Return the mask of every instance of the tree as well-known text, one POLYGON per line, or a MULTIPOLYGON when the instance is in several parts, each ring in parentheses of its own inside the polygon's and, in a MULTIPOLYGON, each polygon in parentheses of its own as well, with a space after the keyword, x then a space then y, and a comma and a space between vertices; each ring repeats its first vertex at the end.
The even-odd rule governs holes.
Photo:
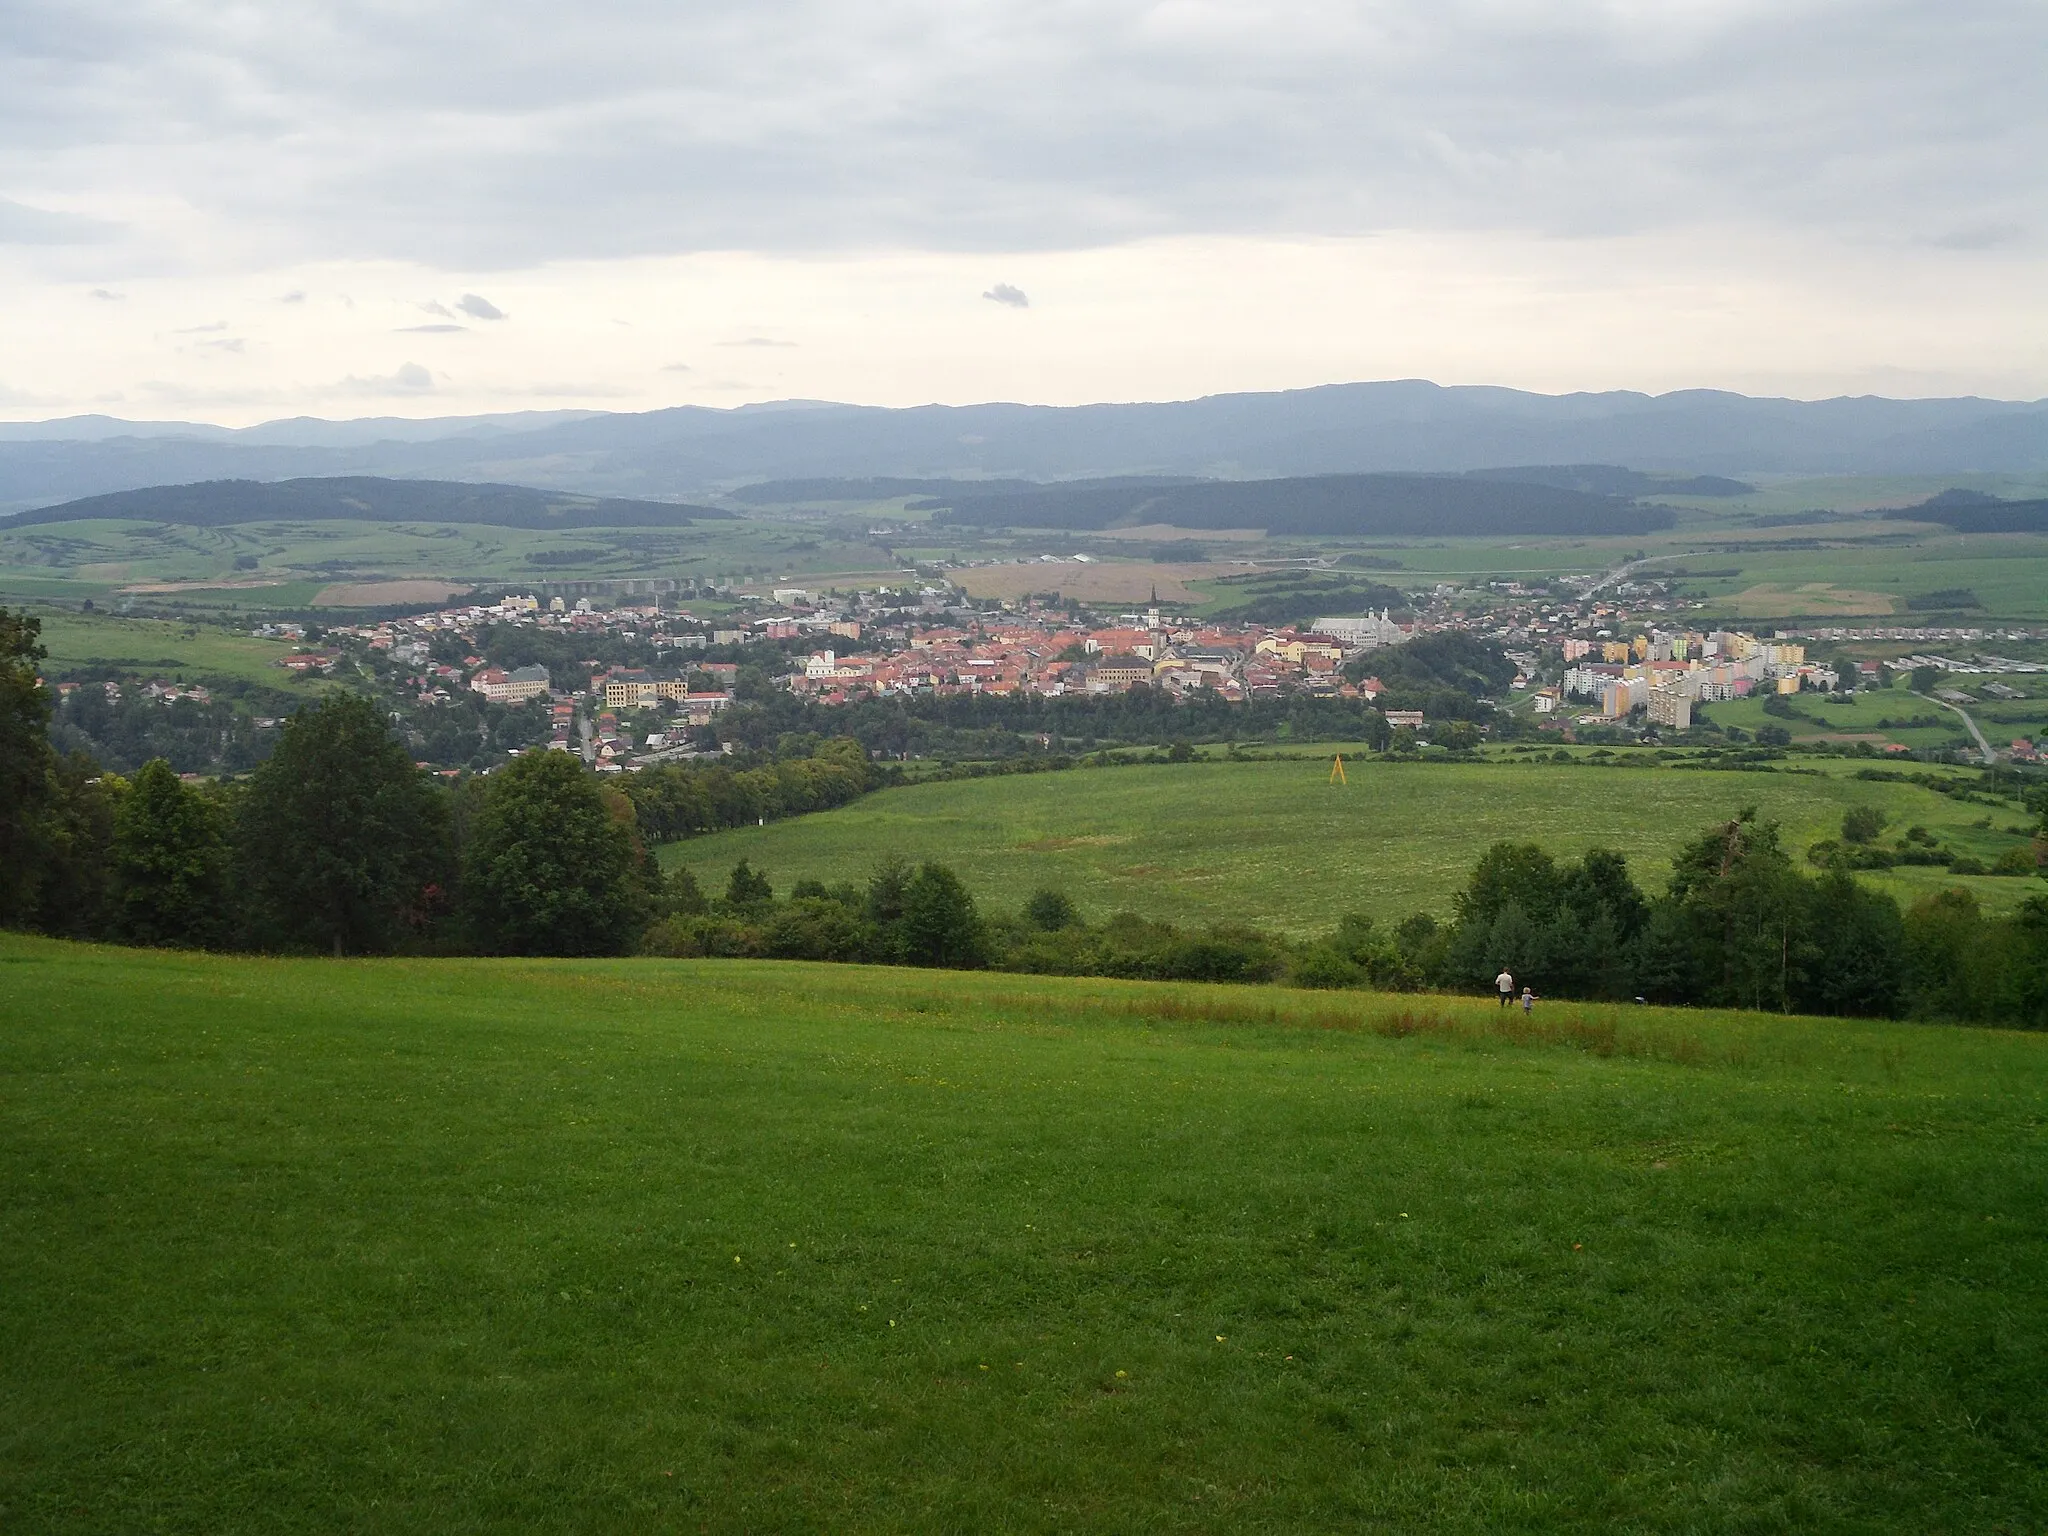
POLYGON ((745 914, 758 914, 773 901, 773 888, 766 875, 753 870, 747 860, 743 859, 733 868, 729 879, 725 900, 735 910, 745 914))
POLYGON ((1687 1001, 1760 1009, 1788 1007, 1805 916, 1802 883, 1780 844, 1776 823, 1758 823, 1754 806, 1685 845, 1676 858, 1666 899, 1676 907, 1691 938, 1702 994, 1687 1001))
POLYGON ((1076 923, 1077 915, 1073 902, 1064 892, 1050 888, 1042 888, 1033 893, 1026 903, 1024 915, 1034 928, 1051 933, 1066 928, 1076 923))
POLYGON ((1872 805, 1857 805, 1845 812, 1842 824, 1842 839, 1852 844, 1865 845, 1874 842, 1883 831, 1889 819, 1883 811, 1872 805))
POLYGON ((185 787, 164 759, 152 759, 136 775, 115 811, 112 848, 112 931, 124 942, 157 947, 214 947, 232 931, 228 893, 229 845, 221 809, 199 791, 185 787))
POLYGON ((275 752, 252 776, 238 819, 237 840, 257 937, 267 944, 355 953, 387 951, 410 929, 423 925, 446 882, 452 862, 446 803, 388 732, 374 704, 356 695, 336 694, 288 719, 275 752))
POLYGON ((624 953, 631 947, 647 916, 635 876, 632 843, 628 829, 607 805, 593 776, 570 753, 528 752, 489 777, 463 864, 463 901, 471 932, 481 947, 493 953, 568 956, 624 953))
POLYGON ((955 968, 976 968, 985 963, 985 934, 973 899, 950 868, 929 862, 922 864, 905 886, 899 927, 902 953, 909 964, 955 968))
POLYGON ((0 925, 24 924, 35 917, 44 870, 49 856, 47 818, 53 797, 54 756, 48 740, 49 701, 37 678, 37 664, 47 654, 40 643, 40 621, 0 607, 0 925))

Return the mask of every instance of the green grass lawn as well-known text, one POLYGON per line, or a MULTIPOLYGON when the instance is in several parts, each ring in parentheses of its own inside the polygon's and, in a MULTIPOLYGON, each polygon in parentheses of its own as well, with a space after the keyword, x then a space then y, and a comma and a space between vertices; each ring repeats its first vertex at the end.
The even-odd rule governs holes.
POLYGON ((1530 1028, 1474 1002, 730 962, 320 962, 178 956, 0 939, 0 1528, 25 1531, 1248 1530, 2036 1531, 2048 1516, 2048 1039, 1983 1031, 1543 1004, 1530 1028))
MULTIPOLYGON (((1394 922, 1421 908, 1449 916, 1450 900, 1484 850, 1497 840, 1535 841, 1560 856, 1606 845, 1625 851, 1645 888, 1661 889, 1679 843, 1752 803, 1783 823, 1792 849, 1838 833, 1846 808, 1876 803, 1902 828, 1919 823, 1987 862, 2021 839, 2003 830, 2027 819, 2017 807, 1993 814, 1988 830, 1972 825, 1987 813, 1913 785, 1851 781, 1839 762, 1821 775, 1707 773, 1669 768, 1627 771, 1527 763, 1473 765, 1352 760, 1347 787, 1328 784, 1328 759, 1147 766, 917 785, 875 794, 842 809, 671 844, 660 851, 665 863, 688 865, 707 890, 721 890, 731 866, 746 857, 782 889, 798 878, 861 879, 887 855, 952 865, 981 900, 1012 909, 1039 885, 1063 889, 1095 920, 1121 908, 1175 921, 1237 921, 1300 934, 1329 928, 1347 910, 1394 922)), ((2043 889, 2030 879, 1954 878, 1941 871, 1942 883, 1969 886, 1995 911, 2043 889)), ((1904 895, 1921 887, 1886 874, 1869 878, 1904 895)))

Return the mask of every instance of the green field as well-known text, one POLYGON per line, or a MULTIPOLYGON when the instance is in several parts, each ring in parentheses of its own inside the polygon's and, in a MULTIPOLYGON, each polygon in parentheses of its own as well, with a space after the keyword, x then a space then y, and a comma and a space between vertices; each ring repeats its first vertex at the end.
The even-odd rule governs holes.
POLYGON ((1475 1002, 729 962, 323 962, 189 957, 0 939, 0 1528, 25 1531, 610 1530, 2039 1530, 2048 1512, 2048 1039, 1986 1031, 1545 1004, 1530 1026, 1475 1002))
POLYGON ((486 525, 340 521, 273 522, 201 527, 126 521, 85 521, 35 525, 11 530, 0 520, 0 595, 101 599, 132 584, 256 580, 276 585, 155 595, 149 601, 196 600, 278 608, 306 602, 322 585, 384 578, 433 577, 464 581, 536 584, 552 580, 714 576, 756 571, 773 577, 874 568, 886 553, 867 539, 786 521, 756 519, 665 528, 529 530, 486 525), (310 583, 307 595, 286 595, 279 588, 310 583))
MULTIPOLYGON (((936 783, 885 791, 836 810, 671 844, 661 850, 665 863, 687 865, 707 890, 722 889, 728 869, 744 856, 782 889, 797 878, 860 879, 889 854, 951 864, 982 900, 1013 909, 1037 886, 1063 888, 1094 921, 1120 909, 1178 922, 1244 922, 1297 935, 1327 929, 1347 910, 1394 922, 1421 908, 1448 917, 1451 898, 1486 848, 1498 840, 1535 841, 1561 856, 1604 845, 1624 851, 1646 889, 1661 889, 1679 843, 1751 803, 1783 822, 1791 848, 1837 835, 1846 808, 1867 802, 1888 811, 1897 826, 1924 825, 1954 847, 1989 861, 2023 839, 2024 812, 1965 805, 1910 784, 1854 782, 1843 762, 1815 775, 1604 769, 1541 764, 1351 763, 1346 787, 1328 783, 1328 759, 1311 760, 1132 767, 936 783)), ((1938 885, 1969 886, 1991 911, 2043 890, 2039 882, 1914 869, 1866 877, 1906 899, 1938 885)))
POLYGON ((210 625, 31 609, 41 621, 41 640, 49 654, 46 664, 54 672, 87 667, 112 667, 136 677, 166 677, 178 672, 233 677, 279 689, 291 687, 295 678, 275 664, 299 646, 232 632, 210 625))

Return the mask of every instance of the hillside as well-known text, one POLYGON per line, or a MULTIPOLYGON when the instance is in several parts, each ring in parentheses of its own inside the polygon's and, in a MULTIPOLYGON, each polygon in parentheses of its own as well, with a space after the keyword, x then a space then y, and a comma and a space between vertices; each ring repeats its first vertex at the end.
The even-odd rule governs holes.
POLYGON ((482 525, 526 529, 555 529, 683 526, 698 520, 729 520, 734 514, 719 509, 670 503, 578 496, 517 486, 432 480, 395 480, 358 476, 277 481, 231 480, 153 487, 91 497, 20 514, 6 523, 7 528, 88 520, 123 520, 206 527, 273 521, 386 521, 482 525))
POLYGON ((2048 499, 2008 500, 1973 491, 1951 490, 1919 504, 1887 513, 1891 520, 1939 523, 1963 533, 2048 533, 2048 499))
MULTIPOLYGON (((1123 909, 1178 923, 1249 922, 1304 935, 1326 929, 1345 911, 1362 911, 1387 924, 1424 909, 1448 917, 1451 897, 1493 841, 1536 842, 1560 855, 1602 845, 1624 851, 1644 886, 1661 890, 1672 851, 1701 828, 1753 803, 1784 824, 1791 847, 1837 835, 1844 810, 1855 804, 1877 804, 1900 826, 1920 825, 1989 861, 2019 840, 2003 829, 2029 820, 2015 805, 1979 829, 1984 810, 1908 784, 1876 783, 1843 777, 1525 764, 1471 765, 1353 760, 1347 786, 1331 785, 1327 748, 1302 760, 1119 768, 928 784, 882 792, 837 810, 673 844, 660 850, 665 863, 687 865, 708 889, 722 889, 730 867, 744 856, 783 889, 798 878, 861 879, 888 855, 945 862, 985 901, 1012 908, 1039 885, 1064 889, 1094 921, 1123 909)), ((1969 886, 1990 910, 2005 910, 2041 888, 2036 880, 1954 876, 1936 867, 1904 867, 1870 878, 1906 901, 1940 886, 1969 886)))
POLYGON ((1377 474, 1159 485, 1089 485, 989 494, 963 488, 935 498, 934 523, 1096 530, 1125 525, 1162 524, 1191 529, 1260 528, 1272 534, 1487 536, 1508 534, 1615 535, 1671 528, 1675 518, 1666 508, 1645 507, 1574 489, 1507 481, 1444 476, 1377 474))
POLYGON ((1463 471, 1495 466, 1621 466, 1689 475, 2018 473, 2048 468, 2048 403, 1973 399, 1796 401, 1694 389, 1655 396, 1626 391, 1551 396, 1509 389, 1400 380, 1152 403, 1040 406, 998 403, 897 409, 813 403, 720 410, 692 407, 537 422, 490 417, 422 426, 279 422, 228 434, 212 428, 173 436, 165 423, 117 436, 113 427, 51 423, 48 438, 0 441, 0 506, 36 506, 122 489, 202 480, 353 475, 524 483, 619 497, 680 496, 751 481, 850 477, 931 478, 997 476, 1042 480, 1138 474, 1275 478, 1391 471, 1463 471))
POLYGON ((1782 1529, 2033 1529, 2048 1512, 2039 1381, 2048 1366, 2048 1246, 2041 1201, 2044 1039, 1987 1032, 1546 1005, 1529 1025, 1471 1003, 736 963, 336 962, 214 959, 0 938, 0 1181, 0 1519, 19 1530, 1278 1529, 1705 1529, 1742 1521, 1782 1529))

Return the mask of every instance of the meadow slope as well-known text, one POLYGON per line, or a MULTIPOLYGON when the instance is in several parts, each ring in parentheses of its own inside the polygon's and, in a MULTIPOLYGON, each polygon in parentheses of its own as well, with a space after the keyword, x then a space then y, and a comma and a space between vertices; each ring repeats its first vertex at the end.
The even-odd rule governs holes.
MULTIPOLYGON (((1703 772, 1675 769, 1609 770, 1538 763, 1462 764, 1357 760, 1344 787, 1330 784, 1327 757, 1306 760, 1147 766, 935 783, 885 791, 836 810, 680 842, 660 850, 665 865, 687 865, 707 891, 723 890, 728 870, 743 856, 784 890, 795 878, 862 879, 887 855, 952 865, 980 899, 1013 909, 1037 886, 1062 888, 1094 919, 1122 909, 1179 922, 1240 921, 1298 934, 1327 929, 1347 910, 1394 922, 1421 908, 1444 915, 1478 859, 1498 839, 1538 843, 1561 856, 1604 845, 1626 852, 1640 884, 1661 890, 1678 845, 1748 804, 1783 822, 1789 848, 1837 835, 1848 806, 1875 803, 1901 828, 1923 823, 1952 845, 1990 861, 2024 838, 2005 829, 2027 823, 2018 806, 1990 815, 1991 828, 1974 826, 1987 812, 1913 785, 1852 780, 1853 765, 1837 760, 1817 774, 1703 772)), ((1990 910, 2003 910, 2042 888, 2032 880, 1953 877, 1944 869, 1918 867, 1872 878, 1905 900, 1941 885, 1967 885, 1990 910)))
POLYGON ((2048 1038, 1880 1024, 1546 1005, 1530 1026, 1471 1002, 732 962, 283 961, 127 952, 0 936, 0 1529, 45 1531, 1190 1530, 2036 1530, 2048 1516, 2048 1038))

